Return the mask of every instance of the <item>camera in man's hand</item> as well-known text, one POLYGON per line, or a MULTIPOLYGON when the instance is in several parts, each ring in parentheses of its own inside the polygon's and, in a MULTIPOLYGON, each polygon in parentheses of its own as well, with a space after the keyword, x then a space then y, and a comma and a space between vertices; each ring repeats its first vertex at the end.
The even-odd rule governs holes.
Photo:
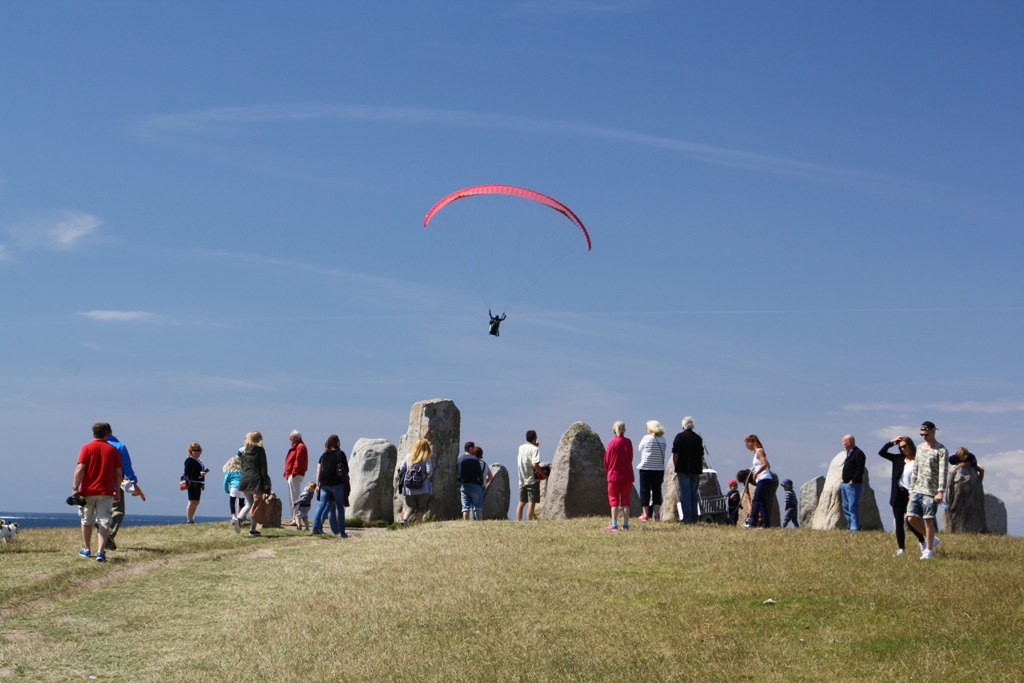
POLYGON ((72 506, 82 506, 86 505, 86 501, 85 497, 77 493, 75 493, 67 498, 66 501, 67 505, 72 506))

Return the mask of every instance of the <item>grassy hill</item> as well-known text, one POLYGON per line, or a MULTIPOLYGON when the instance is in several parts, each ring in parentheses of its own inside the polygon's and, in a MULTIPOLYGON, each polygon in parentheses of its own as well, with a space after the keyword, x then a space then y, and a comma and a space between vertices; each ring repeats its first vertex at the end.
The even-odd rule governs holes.
POLYGON ((107 565, 76 558, 79 535, 76 529, 27 530, 0 551, 0 676, 15 680, 234 681, 238 680, 563 681, 1021 681, 1024 670, 1024 538, 946 535, 934 561, 895 557, 891 534, 692 527, 648 522, 627 533, 603 532, 603 518, 562 522, 433 523, 407 530, 354 532, 351 539, 315 538, 294 531, 268 530, 262 540, 237 536, 225 525, 124 528, 107 565))

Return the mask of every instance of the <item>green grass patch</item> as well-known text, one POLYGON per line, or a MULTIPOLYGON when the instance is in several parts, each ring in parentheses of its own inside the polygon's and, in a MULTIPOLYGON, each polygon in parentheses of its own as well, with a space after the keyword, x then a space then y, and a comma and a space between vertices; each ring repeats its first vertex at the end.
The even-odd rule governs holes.
MULTIPOLYGON (((1024 539, 947 535, 935 561, 895 558, 892 537, 876 532, 749 531, 723 527, 638 524, 628 533, 603 532, 603 519, 558 522, 461 522, 418 525, 397 533, 355 530, 350 539, 312 538, 304 533, 270 529, 261 540, 237 536, 222 524, 123 529, 115 556, 125 567, 155 557, 191 557, 45 603, 0 621, 0 666, 30 680, 208 681, 253 679, 446 681, 453 680, 512 681, 879 681, 1017 681, 1024 664, 1024 539)), ((76 530, 26 530, 10 548, 0 548, 1 605, 11 606, 48 593, 38 574, 56 576, 49 593, 119 568, 76 559, 76 530)))

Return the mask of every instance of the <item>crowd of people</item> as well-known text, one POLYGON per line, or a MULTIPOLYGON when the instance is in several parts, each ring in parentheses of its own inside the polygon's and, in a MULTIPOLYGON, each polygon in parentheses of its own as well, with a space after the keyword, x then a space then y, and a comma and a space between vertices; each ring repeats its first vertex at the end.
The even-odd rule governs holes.
MULTIPOLYGON (((921 546, 921 560, 931 559, 940 540, 936 535, 936 507, 943 503, 949 467, 972 467, 982 479, 985 471, 965 447, 952 456, 935 438, 937 427, 928 420, 921 425, 922 444, 916 445, 909 436, 897 436, 883 445, 878 454, 892 463, 891 505, 893 512, 898 557, 906 554, 904 521, 921 546)), ((82 558, 92 558, 92 530, 97 531, 96 561, 106 561, 106 551, 116 549, 115 537, 125 515, 125 499, 128 495, 143 496, 126 446, 113 436, 109 423, 93 424, 93 440, 81 447, 69 504, 77 504, 83 533, 82 558)), ((705 446, 692 417, 685 417, 669 452, 662 424, 649 420, 637 450, 642 522, 662 520, 667 454, 671 452, 679 521, 692 525, 702 518, 700 484, 705 468, 705 446)), ((346 538, 345 513, 351 491, 348 462, 337 434, 327 438, 313 481, 304 481, 309 467, 308 450, 299 431, 292 431, 283 476, 287 482, 291 520, 286 524, 323 536, 325 520, 334 536, 346 538), (311 524, 308 518, 315 499, 319 502, 311 524)), ((231 524, 238 534, 248 520, 250 537, 260 536, 255 512, 272 488, 261 432, 248 432, 243 445, 224 465, 223 491, 228 495, 231 524)), ((725 513, 730 524, 738 524, 744 496, 749 513, 743 528, 768 528, 771 523, 771 504, 779 483, 758 436, 751 433, 743 442, 753 456, 751 465, 728 482, 725 513)), ((604 528, 610 531, 629 531, 634 449, 624 422, 616 421, 604 457, 611 522, 604 528)), ((420 438, 396 470, 395 486, 404 500, 401 526, 423 521, 431 505, 435 467, 430 438, 420 438)), ((529 429, 516 457, 519 482, 516 521, 534 519, 541 498, 540 483, 550 475, 550 465, 541 464, 538 433, 529 429)), ((484 491, 493 478, 480 446, 467 441, 456 465, 464 520, 483 520, 484 491)), ((849 532, 860 531, 860 501, 867 459, 851 434, 841 439, 846 455, 841 472, 840 497, 849 532)), ((186 522, 192 524, 210 471, 201 461, 202 445, 190 443, 180 484, 187 493, 186 522)), ((784 526, 799 527, 798 504, 791 479, 784 479, 784 526)))

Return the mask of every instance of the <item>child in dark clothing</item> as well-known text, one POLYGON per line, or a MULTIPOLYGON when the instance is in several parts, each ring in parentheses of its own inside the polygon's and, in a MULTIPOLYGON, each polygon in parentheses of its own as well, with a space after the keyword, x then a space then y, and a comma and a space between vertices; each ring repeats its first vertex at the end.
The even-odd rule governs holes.
POLYGON ((730 521, 733 525, 737 525, 740 505, 740 495, 738 489, 738 484, 737 480, 733 479, 728 482, 729 490, 727 496, 728 514, 730 521))
POLYGON ((799 528, 798 515, 798 502, 793 487, 793 482, 789 479, 785 479, 782 483, 785 499, 783 529, 792 521, 794 528, 799 528))
POLYGON ((308 517, 312 501, 316 488, 316 482, 309 482, 296 503, 294 503, 295 510, 293 511, 298 522, 298 529, 310 531, 310 523, 308 517))

